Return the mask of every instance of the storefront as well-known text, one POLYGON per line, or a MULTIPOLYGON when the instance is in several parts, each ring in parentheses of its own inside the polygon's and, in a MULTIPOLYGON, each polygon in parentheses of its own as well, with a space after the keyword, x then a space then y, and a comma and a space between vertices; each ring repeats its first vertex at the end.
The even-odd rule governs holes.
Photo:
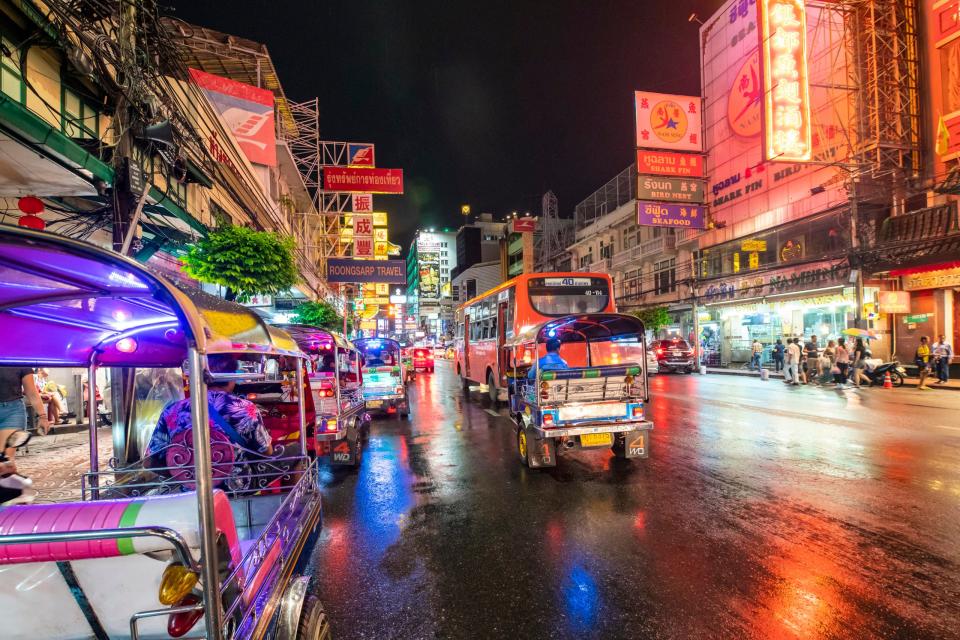
POLYGON ((933 342, 942 333, 953 346, 955 354, 960 340, 960 261, 891 271, 889 275, 900 277, 902 290, 910 292, 909 313, 898 315, 896 323, 896 356, 903 362, 912 362, 921 336, 926 336, 933 342))
MULTIPOLYGON (((753 340, 759 340, 764 346, 764 362, 770 361, 771 346, 779 339, 816 335, 823 344, 842 335, 843 330, 853 326, 856 313, 855 291, 849 280, 850 270, 845 261, 813 263, 788 269, 782 269, 736 278, 707 282, 701 285, 701 304, 698 314, 701 342, 706 366, 720 367, 737 366, 749 362, 753 340)), ((865 288, 865 300, 872 300, 878 291, 873 288, 865 288)))

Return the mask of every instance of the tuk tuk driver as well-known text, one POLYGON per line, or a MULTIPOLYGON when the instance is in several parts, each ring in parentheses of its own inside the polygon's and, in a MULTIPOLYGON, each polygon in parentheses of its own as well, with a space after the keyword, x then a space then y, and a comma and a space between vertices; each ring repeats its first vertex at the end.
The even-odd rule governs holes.
MULTIPOLYGON (((232 380, 213 380, 208 383, 208 408, 211 428, 224 432, 234 444, 266 456, 273 455, 272 438, 265 426, 259 410, 255 404, 232 393, 237 383, 232 380), (228 433, 223 424, 227 425, 234 433, 228 433)), ((164 453, 176 433, 192 427, 190 397, 168 405, 161 414, 144 456, 145 465, 155 467, 167 466, 164 453)), ((214 373, 232 373, 238 370, 237 360, 231 356, 212 355, 207 358, 210 371, 214 373)))
MULTIPOLYGON (((559 354, 561 343, 558 338, 553 337, 546 340, 546 354, 539 359, 538 364, 539 370, 549 370, 568 369, 568 365, 559 354)), ((534 380, 536 376, 537 367, 531 367, 527 375, 529 380, 534 380)))

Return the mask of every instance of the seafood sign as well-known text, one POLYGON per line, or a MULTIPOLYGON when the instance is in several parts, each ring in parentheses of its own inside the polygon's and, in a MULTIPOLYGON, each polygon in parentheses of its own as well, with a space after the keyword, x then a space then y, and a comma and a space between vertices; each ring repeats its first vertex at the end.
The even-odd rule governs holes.
POLYGON ((638 224, 648 226, 673 227, 704 229, 706 224, 705 208, 700 206, 694 206, 682 204, 670 204, 653 202, 637 201, 638 224))

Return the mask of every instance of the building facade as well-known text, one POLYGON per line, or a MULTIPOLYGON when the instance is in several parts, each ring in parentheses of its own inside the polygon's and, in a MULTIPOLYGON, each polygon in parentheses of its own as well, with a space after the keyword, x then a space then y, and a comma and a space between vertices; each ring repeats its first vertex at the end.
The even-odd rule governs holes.
POLYGON ((457 234, 450 229, 436 230, 418 230, 410 246, 407 256, 407 289, 408 313, 416 317, 420 329, 428 340, 438 340, 452 330, 454 313, 454 300, 451 273, 457 266, 457 234))

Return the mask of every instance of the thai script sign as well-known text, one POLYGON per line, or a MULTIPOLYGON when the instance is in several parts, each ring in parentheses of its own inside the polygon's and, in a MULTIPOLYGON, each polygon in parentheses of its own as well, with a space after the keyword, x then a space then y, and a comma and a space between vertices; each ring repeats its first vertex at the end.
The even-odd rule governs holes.
POLYGON ((688 151, 702 151, 701 120, 702 99, 698 96, 687 96, 636 91, 635 95, 636 105, 636 147, 688 151))
POLYGON ((673 227, 705 229, 705 207, 686 205, 652 202, 637 201, 638 224, 648 226, 673 227))
POLYGON ((704 177, 704 157, 698 154, 655 151, 637 150, 637 170, 639 174, 645 174, 695 178, 704 177))
POLYGON ((403 194, 403 169, 384 169, 328 166, 323 168, 324 180, 324 190, 328 191, 391 194, 403 194))
POLYGON ((406 284, 406 262, 402 260, 361 260, 349 258, 329 258, 327 262, 327 281, 334 283, 375 283, 406 284))
POLYGON ((705 181, 692 179, 640 175, 638 179, 637 196, 638 200, 677 202, 696 204, 702 204, 704 199, 705 181))
POLYGON ((707 303, 738 300, 817 289, 827 286, 842 284, 849 272, 849 268, 845 263, 829 264, 821 263, 817 265, 789 270, 780 270, 768 275, 749 275, 736 279, 730 279, 710 284, 703 290, 703 298, 707 303))
POLYGON ((812 134, 806 42, 806 9, 804 0, 759 0, 760 9, 763 93, 764 97, 764 160, 781 162, 806 162, 812 158, 812 134))

